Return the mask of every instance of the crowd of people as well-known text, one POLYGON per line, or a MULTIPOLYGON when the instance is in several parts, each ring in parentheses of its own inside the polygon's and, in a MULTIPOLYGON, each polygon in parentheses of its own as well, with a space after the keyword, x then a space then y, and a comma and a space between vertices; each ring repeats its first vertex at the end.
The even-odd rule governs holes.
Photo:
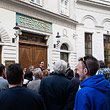
POLYGON ((27 68, 22 69, 22 66, 19 64, 12 64, 8 66, 7 70, 6 70, 4 65, 0 63, 0 110, 110 110, 110 70, 109 68, 105 68, 105 65, 103 61, 98 61, 95 57, 91 56, 87 56, 79 58, 77 66, 74 71, 73 71, 68 63, 62 60, 56 61, 53 68, 53 72, 49 73, 51 72, 49 70, 44 68, 44 62, 42 61, 41 60, 40 65, 38 68, 34 68, 34 66, 29 66, 29 71, 27 71, 27 68))

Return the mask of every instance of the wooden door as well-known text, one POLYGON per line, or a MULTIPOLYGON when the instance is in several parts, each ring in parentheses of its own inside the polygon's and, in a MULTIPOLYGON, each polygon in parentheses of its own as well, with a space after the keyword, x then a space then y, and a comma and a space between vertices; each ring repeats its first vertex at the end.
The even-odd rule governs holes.
POLYGON ((40 62, 43 61, 44 61, 44 68, 48 67, 47 66, 47 48, 45 47, 37 46, 33 46, 33 65, 35 65, 35 67, 39 67, 40 62))
POLYGON ((32 60, 32 46, 24 45, 20 45, 19 50, 19 62, 22 66, 23 68, 27 68, 31 65, 33 65, 32 60))
POLYGON ((47 66, 47 49, 44 45, 44 47, 42 46, 28 45, 24 44, 26 45, 23 44, 20 44, 19 50, 19 54, 20 58, 19 56, 19 61, 23 68, 27 68, 31 65, 32 65, 36 68, 37 67, 39 67, 39 63, 42 61, 44 61, 45 65, 45 69, 47 66))

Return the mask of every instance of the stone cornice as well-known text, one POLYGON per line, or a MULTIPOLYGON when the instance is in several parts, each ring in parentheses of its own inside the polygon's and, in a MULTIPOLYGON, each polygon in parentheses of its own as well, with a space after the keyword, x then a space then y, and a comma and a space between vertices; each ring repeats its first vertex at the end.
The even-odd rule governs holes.
POLYGON ((106 0, 106 2, 102 0, 98 1, 100 0, 77 0, 77 3, 86 3, 95 5, 100 6, 106 8, 110 8, 110 2, 107 2, 106 0))
POLYGON ((105 29, 103 28, 105 27, 101 26, 96 25, 95 27, 101 29, 105 29))
MULTIPOLYGON (((69 17, 58 14, 55 13, 44 9, 40 6, 38 6, 31 4, 28 3, 20 0, 6 0, 7 3, 8 2, 14 2, 12 3, 17 4, 23 7, 29 8, 43 13, 44 14, 46 14, 48 16, 52 16, 54 18, 55 17, 56 18, 64 21, 74 25, 77 25, 78 22, 74 20, 69 18, 69 17)), ((4 1, 5 1, 5 0, 4 0, 4 1)))

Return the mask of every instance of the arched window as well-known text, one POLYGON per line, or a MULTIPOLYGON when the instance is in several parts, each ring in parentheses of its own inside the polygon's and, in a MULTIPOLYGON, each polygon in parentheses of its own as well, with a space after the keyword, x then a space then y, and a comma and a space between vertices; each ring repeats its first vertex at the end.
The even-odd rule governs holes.
POLYGON ((68 48, 66 44, 62 44, 60 49, 63 50, 68 50, 68 48))

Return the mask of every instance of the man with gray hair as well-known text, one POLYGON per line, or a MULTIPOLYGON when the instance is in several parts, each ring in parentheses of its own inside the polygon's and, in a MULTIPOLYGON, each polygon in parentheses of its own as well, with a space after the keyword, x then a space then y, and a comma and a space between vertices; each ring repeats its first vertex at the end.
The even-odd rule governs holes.
POLYGON ((76 91, 74 88, 74 83, 73 83, 68 79, 65 77, 65 72, 67 68, 67 63, 65 61, 61 60, 59 61, 57 61, 54 66, 54 70, 53 74, 42 79, 41 82, 40 88, 39 92, 43 98, 46 105, 46 109, 49 110, 73 110, 74 106, 74 102, 76 91))
POLYGON ((40 85, 41 80, 43 76, 43 73, 40 68, 36 68, 35 70, 34 68, 33 75, 33 80, 29 82, 29 85, 28 83, 27 88, 34 90, 38 92, 40 85))

